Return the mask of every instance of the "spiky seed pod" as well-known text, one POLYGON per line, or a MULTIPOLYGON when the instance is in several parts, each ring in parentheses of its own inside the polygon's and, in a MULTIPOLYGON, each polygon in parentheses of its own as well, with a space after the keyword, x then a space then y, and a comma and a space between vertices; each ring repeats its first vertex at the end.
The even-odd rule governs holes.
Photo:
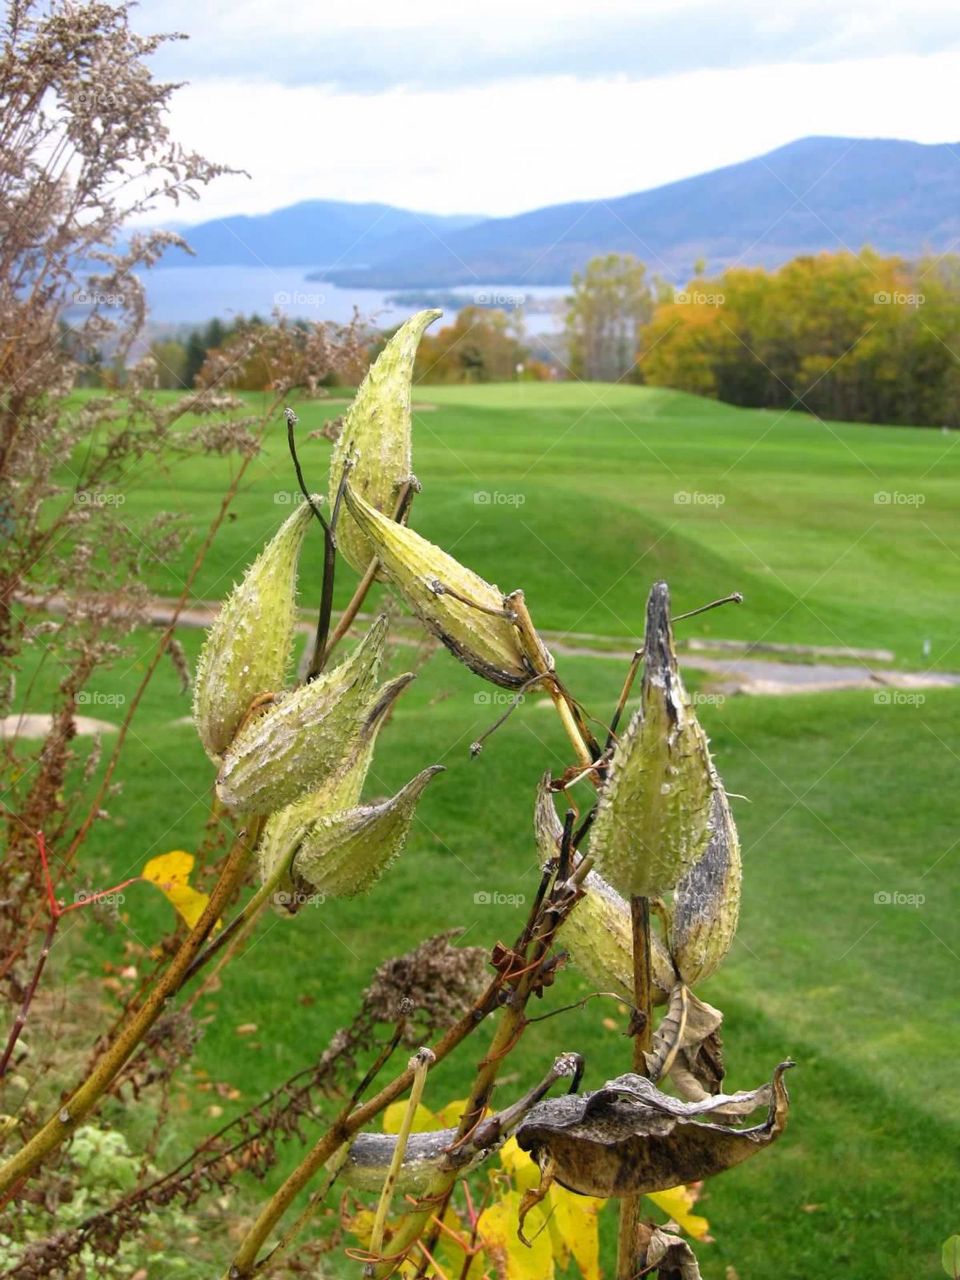
POLYGON ((356 807, 318 820, 304 838, 293 861, 293 873, 296 883, 308 885, 313 891, 332 897, 354 896, 369 889, 399 855, 405 843, 419 798, 429 782, 444 766, 435 765, 423 770, 392 798, 379 804, 356 807))
POLYGON ((297 566, 302 544, 312 516, 310 505, 304 503, 287 519, 227 598, 209 631, 200 654, 194 687, 194 718, 204 749, 216 764, 232 742, 256 695, 281 689, 290 658, 295 616, 297 566))
POLYGON ((704 852, 677 884, 668 931, 668 945, 673 962, 685 984, 693 985, 712 975, 719 967, 728 952, 737 928, 740 903, 742 868, 738 836, 728 801, 722 786, 718 785, 711 798, 709 838, 704 852))
MULTIPOLYGON (((517 689, 526 683, 535 671, 521 643, 520 634, 510 615, 510 605, 498 588, 490 584, 411 529, 381 515, 348 484, 345 493, 348 508, 381 563, 387 577, 427 628, 457 657, 475 673, 504 688, 517 689)), ((538 639, 538 662, 552 670, 552 658, 538 639)))
MULTIPOLYGON (((427 326, 443 314, 438 310, 424 310, 411 317, 396 331, 366 375, 350 407, 332 454, 329 478, 329 500, 333 508, 347 461, 350 465, 350 484, 375 509, 391 517, 402 485, 411 475, 411 394, 413 367, 419 342, 427 326)), ((349 513, 341 513, 337 529, 338 548, 355 570, 363 573, 375 553, 349 513)))
MULTIPOLYGON (((613 992, 632 1005, 634 996, 631 912, 629 903, 595 872, 590 871, 583 882, 584 896, 578 901, 557 932, 557 940, 594 989, 613 992)), ((666 949, 658 934, 650 933, 653 1004, 658 1005, 667 1003, 676 978, 666 949)))
POLYGON ((387 620, 382 616, 375 622, 361 644, 342 664, 284 697, 243 729, 225 754, 217 780, 217 793, 221 801, 236 811, 269 814, 288 805, 338 771, 354 751, 369 708, 381 660, 387 620))
POLYGON ((707 839, 710 798, 716 782, 705 735, 691 706, 679 674, 669 614, 669 593, 665 583, 654 584, 647 606, 643 678, 640 705, 613 752, 609 779, 601 793, 589 847, 602 874, 625 896, 655 896, 671 889, 702 853, 707 839))
POLYGON ((281 905, 293 898, 293 885, 288 868, 307 833, 318 820, 353 807, 358 803, 373 754, 379 731, 398 696, 415 678, 410 672, 383 684, 374 694, 371 706, 363 722, 355 748, 342 767, 318 787, 271 816, 265 825, 257 850, 261 881, 275 880, 276 902, 281 905))

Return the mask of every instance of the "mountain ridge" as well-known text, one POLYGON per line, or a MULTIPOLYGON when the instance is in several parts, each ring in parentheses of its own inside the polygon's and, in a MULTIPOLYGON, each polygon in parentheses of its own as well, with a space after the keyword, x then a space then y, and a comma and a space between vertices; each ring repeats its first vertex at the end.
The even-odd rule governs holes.
POLYGON ((561 285, 598 252, 632 252, 653 271, 678 282, 689 277, 700 259, 714 272, 735 263, 773 267, 798 254, 872 246, 880 252, 906 256, 945 251, 960 241, 960 143, 924 144, 898 140, 814 136, 802 138, 757 157, 663 185, 607 199, 569 202, 496 218, 416 213, 381 204, 356 205, 333 201, 305 201, 268 214, 220 219, 183 229, 200 265, 304 265, 316 276, 342 287, 389 289, 498 284, 561 285))

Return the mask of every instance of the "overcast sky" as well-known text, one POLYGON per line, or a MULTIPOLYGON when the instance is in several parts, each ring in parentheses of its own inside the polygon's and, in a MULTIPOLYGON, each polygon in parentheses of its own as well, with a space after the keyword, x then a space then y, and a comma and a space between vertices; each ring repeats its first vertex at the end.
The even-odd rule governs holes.
POLYGON ((901 138, 924 142, 960 142, 960 18, 956 0, 917 0, 916 4, 835 0, 654 0, 392 0, 141 0, 134 23, 140 31, 180 30, 192 38, 169 46, 153 60, 159 76, 190 82, 174 99, 173 125, 179 140, 215 159, 246 169, 252 178, 223 178, 185 213, 191 221, 227 213, 263 211, 310 198, 380 201, 425 211, 509 214, 547 204, 622 195, 738 161, 809 134, 901 138))

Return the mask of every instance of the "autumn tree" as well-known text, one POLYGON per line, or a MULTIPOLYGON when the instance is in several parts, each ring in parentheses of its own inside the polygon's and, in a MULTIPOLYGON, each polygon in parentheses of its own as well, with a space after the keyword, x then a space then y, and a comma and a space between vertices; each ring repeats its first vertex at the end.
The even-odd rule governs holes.
POLYGON ((569 299, 565 326, 568 366, 574 376, 589 381, 618 381, 631 375, 635 368, 641 328, 652 319, 654 300, 645 265, 632 255, 612 253, 591 259, 583 273, 575 273, 572 281, 573 293, 569 299))
POLYGON ((530 366, 528 348, 523 344, 521 324, 502 311, 470 305, 459 312, 453 324, 423 337, 417 356, 415 380, 419 382, 446 383, 467 383, 511 380, 517 376, 518 365, 523 365, 525 370, 537 375, 541 366, 530 366))

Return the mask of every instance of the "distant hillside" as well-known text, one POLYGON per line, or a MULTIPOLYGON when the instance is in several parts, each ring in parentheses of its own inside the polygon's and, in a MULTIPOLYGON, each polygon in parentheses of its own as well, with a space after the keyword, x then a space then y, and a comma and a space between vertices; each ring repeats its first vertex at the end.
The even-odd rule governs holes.
POLYGON ((424 240, 418 251, 376 253, 363 270, 338 268, 325 276, 335 284, 387 288, 501 283, 562 284, 593 255, 606 251, 632 252, 668 278, 687 279, 696 260, 704 258, 712 271, 736 262, 774 266, 799 253, 859 248, 867 242, 882 252, 914 256, 926 250, 944 251, 960 239, 960 145, 925 145, 900 141, 813 137, 796 141, 761 157, 633 195, 548 207, 509 218, 489 219, 424 240))
POLYGON ((418 213, 386 205, 309 200, 267 214, 221 218, 181 229, 197 256, 170 249, 161 266, 308 268, 314 277, 350 289, 429 289, 489 285, 565 285, 590 257, 606 251, 632 252, 668 279, 687 280, 699 258, 714 272, 736 262, 773 267, 798 254, 871 245, 879 251, 910 256, 952 249, 960 240, 960 145, 817 137, 803 139, 746 162, 632 195, 546 207, 509 218, 418 213))
POLYGON ((410 253, 424 254, 439 236, 447 237, 479 220, 476 216, 418 213, 382 204, 360 204, 323 200, 309 200, 262 215, 236 215, 178 229, 196 253, 193 258, 174 248, 165 255, 162 266, 220 266, 279 267, 312 265, 318 268, 361 268, 374 261, 394 260, 410 253))

